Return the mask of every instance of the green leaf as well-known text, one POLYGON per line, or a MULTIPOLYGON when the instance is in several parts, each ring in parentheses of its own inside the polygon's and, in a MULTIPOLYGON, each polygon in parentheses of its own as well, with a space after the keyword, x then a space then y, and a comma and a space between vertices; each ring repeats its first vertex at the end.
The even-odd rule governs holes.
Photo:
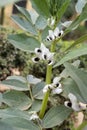
POLYGON ((65 12, 71 0, 65 0, 62 4, 60 8, 57 13, 58 17, 58 19, 59 21, 65 12))
POLYGON ((49 30, 51 29, 47 26, 42 32, 42 40, 46 41, 46 37, 48 36, 48 30, 49 30))
POLYGON ((72 45, 68 47, 65 51, 66 51, 79 44, 80 43, 81 43, 87 40, 87 34, 84 35, 79 38, 73 43, 72 44, 72 45))
POLYGON ((76 83, 77 84, 82 96, 84 99, 85 103, 87 103, 87 72, 85 72, 81 70, 76 68, 72 65, 68 64, 70 63, 65 63, 64 65, 68 72, 69 76, 71 76, 71 77, 76 83))
POLYGON ((42 79, 38 78, 34 77, 36 76, 31 75, 27 75, 27 82, 28 80, 29 84, 33 84, 34 85, 42 81, 40 80, 42 79))
POLYGON ((64 94, 67 96, 69 93, 73 93, 75 96, 76 94, 76 96, 78 100, 79 101, 85 103, 84 98, 82 96, 77 84, 74 82, 76 81, 74 81, 70 78, 68 78, 64 80, 63 85, 62 85, 64 90, 64 94))
POLYGON ((42 121, 42 124, 44 128, 51 128, 55 126, 59 125, 66 119, 67 119, 70 114, 71 114, 72 110, 65 107, 66 106, 61 105, 59 106, 57 106, 50 109, 46 114, 42 121))
POLYGON ((42 91, 45 85, 45 84, 46 83, 42 82, 40 83, 39 83, 32 88, 32 92, 35 99, 43 99, 43 91, 42 91))
POLYGON ((2 93, 0 93, 0 107, 2 104, 2 93))
POLYGON ((4 0, 0 2, 0 7, 6 6, 7 4, 11 4, 15 2, 19 1, 21 0, 4 0))
POLYGON ((41 0, 43 1, 39 0, 31 0, 32 6, 38 13, 39 14, 43 16, 43 17, 47 17, 48 19, 49 15, 49 8, 47 3, 46 0, 41 0))
POLYGON ((60 65, 69 60, 71 60, 75 58, 80 56, 85 55, 87 54, 87 45, 82 45, 82 46, 71 51, 64 56, 58 63, 54 65, 54 68, 60 65))
POLYGON ((82 11, 82 12, 72 23, 69 27, 70 28, 67 28, 65 32, 69 32, 71 30, 76 28, 82 21, 87 19, 87 4, 86 4, 82 11))
POLYGON ((26 83, 23 81, 21 81, 17 79, 9 79, 2 81, 0 84, 2 84, 10 88, 11 89, 21 91, 25 91, 29 90, 27 83, 26 83))
POLYGON ((0 129, 3 130, 16 130, 18 129, 14 128, 6 123, 5 123, 1 121, 0 122, 0 129))
POLYGON ((0 110, 0 118, 2 119, 16 117, 20 117, 25 119, 28 120, 30 119, 30 116, 28 112, 19 110, 17 109, 11 108, 7 108, 9 109, 4 109, 0 110))
POLYGON ((17 48, 22 50, 23 51, 31 52, 34 51, 35 48, 40 46, 40 45, 39 41, 32 37, 30 37, 24 34, 17 34, 13 35, 9 35, 8 37, 8 41, 17 48))
POLYGON ((39 16, 36 21, 35 25, 37 29, 42 30, 44 30, 45 29, 47 25, 47 21, 44 17, 40 16, 39 16))
POLYGON ((39 15, 35 10, 29 10, 29 11, 31 18, 33 24, 35 25, 37 19, 39 15))
POLYGON ((13 79, 18 80, 22 82, 25 83, 27 82, 26 78, 25 78, 22 76, 18 76, 14 75, 16 76, 9 76, 8 75, 7 80, 15 80, 13 79))
POLYGON ((9 106, 12 107, 17 108, 21 110, 27 110, 31 105, 31 100, 25 93, 17 91, 9 91, 11 92, 7 92, 3 93, 3 102, 9 106))
POLYGON ((34 25, 29 21, 27 21, 27 20, 22 18, 22 17, 15 15, 14 15, 11 17, 18 26, 25 31, 26 31, 34 35, 37 35, 37 31, 34 25))
POLYGON ((31 18, 29 11, 22 7, 16 5, 17 8, 20 13, 30 22, 32 21, 31 18))
POLYGON ((30 107, 29 112, 34 111, 38 112, 39 111, 40 111, 42 103, 42 101, 40 100, 34 100, 34 102, 32 104, 31 109, 30 107))
POLYGON ((86 0, 78 0, 75 7, 77 13, 81 13, 83 8, 87 2, 86 0))
POLYGON ((40 130, 40 129, 37 125, 32 122, 25 119, 18 117, 20 118, 15 117, 13 118, 2 119, 4 120, 2 121, 10 125, 11 126, 15 127, 16 128, 20 128, 17 130, 40 130))

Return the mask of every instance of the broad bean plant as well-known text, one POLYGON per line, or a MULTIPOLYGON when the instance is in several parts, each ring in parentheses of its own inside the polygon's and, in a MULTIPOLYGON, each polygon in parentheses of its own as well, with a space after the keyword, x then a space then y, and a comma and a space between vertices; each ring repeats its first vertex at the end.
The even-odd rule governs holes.
POLYGON ((4 93, 0 93, 0 107, 1 105, 0 114, 0 130, 45 130, 49 129, 56 130, 87 130, 87 122, 86 118, 87 110, 87 72, 85 68, 80 67, 80 60, 81 59, 77 58, 87 54, 87 45, 85 44, 87 39, 87 33, 69 43, 65 42, 62 40, 64 36, 69 36, 66 34, 72 31, 75 32, 76 28, 77 29, 81 22, 85 21, 87 18, 87 0, 78 0, 75 7, 77 15, 71 22, 71 20, 67 21, 68 20, 63 19, 64 14, 71 2, 71 0, 31 0, 33 10, 28 10, 22 7, 16 6, 20 14, 16 15, 12 15, 12 20, 23 30, 16 34, 10 34, 8 37, 8 41, 17 48, 27 52, 31 54, 31 61, 35 64, 41 63, 46 66, 46 76, 45 81, 43 77, 41 79, 31 74, 26 77, 20 76, 10 76, 5 80, 0 83, 2 86, 7 86, 8 90, 4 93), (76 120, 72 118, 77 115, 79 112, 83 112, 84 118, 82 122, 78 128, 75 128, 73 121, 76 120), (62 68, 62 69, 58 74, 56 70, 62 68), (55 76, 53 71, 55 70, 55 76))

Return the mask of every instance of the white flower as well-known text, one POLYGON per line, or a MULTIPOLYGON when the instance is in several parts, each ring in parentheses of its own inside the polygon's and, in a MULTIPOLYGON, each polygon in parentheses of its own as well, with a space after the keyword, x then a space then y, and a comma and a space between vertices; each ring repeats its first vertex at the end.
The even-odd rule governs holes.
POLYGON ((43 89, 43 93, 46 93, 50 88, 51 90, 52 86, 51 84, 49 84, 45 85, 45 87, 43 89))
POLYGON ((51 41, 55 39, 54 32, 51 30, 49 30, 49 35, 47 37, 47 41, 51 41))
POLYGON ((60 32, 58 27, 56 27, 54 31, 54 34, 55 38, 59 37, 59 34, 60 32))
POLYGON ((48 65, 52 65, 54 63, 53 60, 54 53, 51 53, 48 48, 45 47, 43 43, 41 46, 42 52, 42 58, 43 60, 47 60, 48 61, 48 65))
POLYGON ((39 119, 39 117, 36 112, 33 112, 30 118, 30 120, 35 120, 39 119))
POLYGON ((59 82, 61 79, 61 77, 55 77, 53 80, 53 84, 54 86, 58 84, 59 84, 59 82))
POLYGON ((87 106, 86 105, 84 106, 79 102, 78 101, 75 95, 71 93, 70 92, 68 96, 70 101, 65 101, 64 104, 66 107, 70 107, 71 108, 75 111, 78 111, 85 110, 87 106))
POLYGON ((40 48, 35 48, 35 51, 34 51, 36 55, 36 57, 32 58, 32 61, 36 63, 38 63, 38 61, 43 60, 47 60, 48 61, 48 65, 52 65, 54 62, 53 61, 53 57, 54 53, 51 53, 48 48, 47 49, 43 43, 42 42, 40 48))
POLYGON ((62 91, 62 86, 60 82, 58 87, 53 89, 51 93, 54 95, 54 94, 58 94, 62 93, 63 89, 62 91))
POLYGON ((47 84, 43 89, 43 93, 45 93, 49 90, 51 90, 52 95, 56 94, 60 94, 63 90, 62 91, 62 87, 61 83, 58 82, 61 80, 61 77, 56 77, 53 79, 53 83, 51 84, 47 84))
POLYGON ((52 41, 59 38, 63 35, 63 30, 60 31, 58 27, 56 27, 54 31, 50 30, 49 29, 49 34, 46 39, 48 40, 46 41, 52 41))

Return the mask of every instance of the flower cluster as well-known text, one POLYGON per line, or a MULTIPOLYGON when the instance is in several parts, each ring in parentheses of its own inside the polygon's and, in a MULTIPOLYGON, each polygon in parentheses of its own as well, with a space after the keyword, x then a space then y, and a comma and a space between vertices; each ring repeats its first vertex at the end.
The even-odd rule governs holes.
POLYGON ((86 110, 87 106, 87 105, 82 103, 78 101, 76 96, 74 94, 70 93, 69 92, 69 96, 68 94, 69 101, 65 101, 64 104, 65 106, 71 108, 75 111, 77 111, 86 110))
POLYGON ((60 82, 59 82, 61 79, 61 77, 56 77, 53 79, 53 83, 51 84, 47 84, 43 89, 43 93, 45 93, 49 90, 50 90, 52 95, 56 94, 60 94, 63 90, 62 91, 62 86, 60 82))
POLYGON ((32 58, 33 62, 37 63, 38 61, 42 60, 46 60, 48 63, 48 65, 52 65, 53 63, 53 57, 54 53, 51 53, 48 48, 47 49, 43 43, 42 42, 40 48, 35 48, 35 51, 36 57, 32 58))
POLYGON ((49 34, 46 39, 48 41, 54 41, 56 39, 60 38, 63 34, 63 30, 60 31, 58 27, 57 26, 53 32, 53 30, 49 30, 49 34))

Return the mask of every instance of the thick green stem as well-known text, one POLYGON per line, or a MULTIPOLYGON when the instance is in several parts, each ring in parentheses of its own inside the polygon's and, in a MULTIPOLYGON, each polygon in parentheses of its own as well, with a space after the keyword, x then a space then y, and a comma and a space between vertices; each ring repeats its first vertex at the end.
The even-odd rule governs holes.
MULTIPOLYGON (((45 113, 46 107, 47 109, 47 104, 50 92, 50 90, 48 90, 44 96, 42 103, 42 105, 39 116, 40 118, 44 118, 43 117, 45 113)), ((46 78, 46 84, 50 84, 51 83, 52 69, 52 65, 47 65, 46 78)), ((55 50, 55 42, 51 44, 51 52, 54 52, 55 50)))

